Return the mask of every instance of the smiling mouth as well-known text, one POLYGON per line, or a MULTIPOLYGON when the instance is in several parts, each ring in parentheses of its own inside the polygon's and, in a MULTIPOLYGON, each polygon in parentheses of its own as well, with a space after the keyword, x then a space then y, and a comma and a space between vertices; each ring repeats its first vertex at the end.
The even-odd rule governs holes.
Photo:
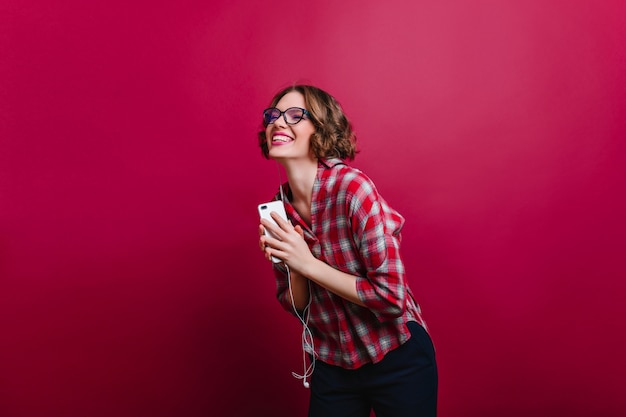
POLYGON ((277 135, 272 137, 272 142, 276 142, 285 143, 293 141, 293 139, 287 136, 281 135, 277 135))

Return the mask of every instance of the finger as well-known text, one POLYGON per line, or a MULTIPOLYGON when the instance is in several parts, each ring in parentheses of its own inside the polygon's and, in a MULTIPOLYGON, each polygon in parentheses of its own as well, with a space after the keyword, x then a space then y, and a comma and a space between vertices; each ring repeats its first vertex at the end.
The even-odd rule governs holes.
POLYGON ((282 234, 283 232, 281 228, 270 221, 262 218, 261 222, 262 226, 264 226, 265 230, 266 230, 270 232, 275 236, 279 236, 277 237, 282 238, 282 234))
POLYGON ((280 228, 284 230, 288 230, 288 226, 291 226, 291 223, 282 218, 277 212, 271 212, 270 215, 276 222, 280 228))
POLYGON ((300 236, 304 238, 304 232, 301 226, 300 225, 296 225, 294 228, 297 233, 301 235, 300 236))
POLYGON ((271 247, 267 246, 265 252, 265 256, 269 261, 273 261, 272 257, 277 255, 276 253, 272 253, 275 251, 271 247))

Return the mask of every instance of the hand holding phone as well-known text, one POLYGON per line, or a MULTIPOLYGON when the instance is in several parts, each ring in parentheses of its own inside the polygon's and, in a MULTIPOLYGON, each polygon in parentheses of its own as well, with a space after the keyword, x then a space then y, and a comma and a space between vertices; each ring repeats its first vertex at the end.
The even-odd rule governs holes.
MULTIPOLYGON (((261 219, 266 219, 276 225, 277 224, 270 214, 271 212, 275 212, 280 215, 281 218, 287 221, 287 216, 285 210, 284 205, 282 201, 271 201, 273 202, 263 203, 258 206, 259 215, 261 219)), ((265 230, 265 234, 270 236, 276 239, 279 239, 273 233, 266 229, 265 230)), ((282 260, 276 257, 272 256, 272 261, 276 263, 282 262, 282 260)))

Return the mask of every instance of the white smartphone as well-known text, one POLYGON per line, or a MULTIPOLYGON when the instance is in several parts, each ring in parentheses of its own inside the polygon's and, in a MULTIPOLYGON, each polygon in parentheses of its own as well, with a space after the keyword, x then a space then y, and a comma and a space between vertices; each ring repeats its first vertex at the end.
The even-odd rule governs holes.
MULTIPOLYGON (((288 221, 283 202, 278 200, 258 205, 258 211, 261 219, 266 219, 275 224, 277 223, 274 220, 270 215, 271 212, 275 212, 279 214, 284 220, 288 221)), ((283 262, 278 258, 272 256, 272 261, 276 263, 283 262)), ((272 237, 278 238, 266 229, 265 233, 272 237)))

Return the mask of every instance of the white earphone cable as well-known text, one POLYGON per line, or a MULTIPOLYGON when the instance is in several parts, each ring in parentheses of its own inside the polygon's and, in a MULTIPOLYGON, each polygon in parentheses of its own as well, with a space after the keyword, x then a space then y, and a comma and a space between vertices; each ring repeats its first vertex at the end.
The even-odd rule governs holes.
MULTIPOLYGON (((287 264, 284 264, 287 272, 287 276, 290 300, 292 305, 293 311, 300 321, 303 327, 301 339, 303 358, 303 374, 301 375, 292 371, 292 374, 295 378, 303 380, 303 385, 307 388, 309 388, 308 378, 312 375, 315 368, 316 355, 314 346, 313 337, 310 328, 308 327, 309 313, 312 299, 311 284, 309 280, 307 281, 309 292, 309 299, 303 311, 301 316, 296 307, 292 289, 290 269, 287 264), (309 354, 310 359, 310 363, 307 367, 307 354, 309 354)), ((277 166, 279 178, 279 188, 281 201, 285 202, 280 169, 280 166, 277 162, 277 166)))
POLYGON ((304 371, 302 375, 292 372, 292 376, 298 379, 302 379, 305 387, 308 388, 309 384, 307 380, 313 373, 315 366, 316 356, 312 334, 308 325, 309 314, 311 302, 311 288, 310 281, 308 281, 309 293, 309 299, 307 304, 303 310, 301 316, 296 307, 291 282, 291 276, 289 268, 285 263, 287 274, 289 293, 293 310, 295 314, 302 324, 303 328, 301 338, 303 357, 303 369, 304 371), (310 359, 310 363, 307 367, 307 354, 309 354, 310 359))

